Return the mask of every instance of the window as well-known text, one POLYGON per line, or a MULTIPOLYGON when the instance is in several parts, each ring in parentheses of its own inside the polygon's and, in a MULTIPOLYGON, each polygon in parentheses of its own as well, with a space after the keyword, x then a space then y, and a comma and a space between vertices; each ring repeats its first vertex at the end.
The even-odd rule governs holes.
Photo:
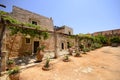
POLYGON ((26 43, 30 43, 30 38, 26 38, 26 43))
POLYGON ((71 34, 70 30, 69 32, 68 32, 70 36, 71 34))
POLYGON ((32 21, 32 24, 37 25, 37 22, 36 21, 32 21))
POLYGON ((61 49, 64 49, 64 43, 61 43, 61 49))

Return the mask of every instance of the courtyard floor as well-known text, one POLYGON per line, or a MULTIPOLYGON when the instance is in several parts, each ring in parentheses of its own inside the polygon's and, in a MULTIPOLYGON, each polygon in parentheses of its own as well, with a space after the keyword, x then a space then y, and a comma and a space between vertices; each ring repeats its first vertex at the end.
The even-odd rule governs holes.
MULTIPOLYGON (((82 54, 81 56, 83 57, 76 57, 70 56, 70 62, 63 62, 62 60, 63 56, 62 56, 57 59, 51 59, 50 63, 52 68, 50 71, 43 71, 42 68, 43 64, 44 66, 45 60, 42 62, 38 64, 35 64, 35 66, 23 69, 22 70, 20 74, 20 80, 120 80, 120 47, 111 47, 107 46, 109 47, 103 47, 99 49, 92 51, 91 51, 86 54, 82 54)), ((3 80, 2 78, 1 80, 3 80)))
POLYGON ((99 49, 98 49, 94 51, 89 52, 85 55, 80 55, 83 57, 76 57, 70 56, 71 61, 69 62, 63 62, 61 57, 57 59, 51 60, 51 64, 52 68, 50 71, 44 71, 42 70, 42 66, 43 66, 45 62, 44 61, 39 64, 36 65, 36 66, 23 70, 22 71, 20 75, 20 80, 120 80, 120 47, 104 47, 99 49))

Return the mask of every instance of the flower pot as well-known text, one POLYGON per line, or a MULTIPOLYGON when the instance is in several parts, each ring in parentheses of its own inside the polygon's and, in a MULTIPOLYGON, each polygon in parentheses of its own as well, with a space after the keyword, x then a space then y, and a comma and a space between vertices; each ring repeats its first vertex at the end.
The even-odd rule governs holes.
POLYGON ((80 57, 80 54, 75 54, 74 56, 76 57, 80 57))
POLYGON ((69 59, 63 59, 64 62, 69 62, 71 60, 69 59))
POLYGON ((9 70, 13 68, 14 66, 15 68, 15 63, 11 64, 7 64, 7 69, 9 70))
POLYGON ((42 70, 47 71, 51 69, 51 66, 47 67, 43 66, 42 69, 42 70))
POLYGON ((9 77, 10 80, 19 80, 20 73, 16 73, 14 74, 10 74, 9 77))
POLYGON ((73 49, 71 48, 69 48, 69 55, 72 55, 73 51, 73 49))
POLYGON ((42 51, 41 50, 37 52, 37 57, 36 55, 37 61, 37 62, 41 62, 43 58, 44 55, 42 51))

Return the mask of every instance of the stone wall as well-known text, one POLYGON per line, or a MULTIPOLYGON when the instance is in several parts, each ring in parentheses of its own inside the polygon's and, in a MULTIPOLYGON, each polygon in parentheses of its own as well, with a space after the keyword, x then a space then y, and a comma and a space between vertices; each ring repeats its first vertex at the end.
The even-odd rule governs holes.
POLYGON ((63 26, 58 28, 57 31, 57 32, 66 34, 73 35, 73 29, 65 25, 63 26))
MULTIPOLYGON (((63 50, 67 50, 68 48, 68 41, 69 43, 74 45, 75 43, 75 39, 69 38, 68 35, 61 34, 57 34, 57 46, 60 51, 63 50), (62 44, 64 45, 63 48, 65 49, 62 49, 62 44)), ((74 46, 73 45, 73 47, 74 47, 74 46)))
POLYGON ((91 35, 96 36, 100 34, 107 36, 120 36, 120 29, 116 29, 114 30, 110 30, 104 31, 96 32, 91 35))
POLYGON ((38 14, 31 12, 27 10, 25 10, 21 8, 14 6, 13 7, 13 12, 12 10, 11 16, 18 20, 19 21, 25 23, 32 23, 32 21, 34 21, 38 23, 36 24, 41 26, 40 27, 44 29, 48 29, 49 31, 53 31, 54 30, 53 26, 53 22, 52 18, 48 18, 44 16, 42 16, 38 14))

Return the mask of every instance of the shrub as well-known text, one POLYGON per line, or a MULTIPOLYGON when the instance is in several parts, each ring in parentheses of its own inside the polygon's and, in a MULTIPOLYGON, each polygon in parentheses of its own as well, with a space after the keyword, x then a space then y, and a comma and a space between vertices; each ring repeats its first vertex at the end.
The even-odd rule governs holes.
POLYGON ((120 38, 118 37, 112 37, 110 40, 111 43, 120 43, 120 38))
POLYGON ((13 69, 9 70, 8 71, 9 76, 10 75, 15 74, 20 72, 20 71, 19 67, 14 67, 13 69))
POLYGON ((93 46, 91 47, 96 49, 102 47, 102 44, 98 43, 94 43, 91 45, 93 46))

